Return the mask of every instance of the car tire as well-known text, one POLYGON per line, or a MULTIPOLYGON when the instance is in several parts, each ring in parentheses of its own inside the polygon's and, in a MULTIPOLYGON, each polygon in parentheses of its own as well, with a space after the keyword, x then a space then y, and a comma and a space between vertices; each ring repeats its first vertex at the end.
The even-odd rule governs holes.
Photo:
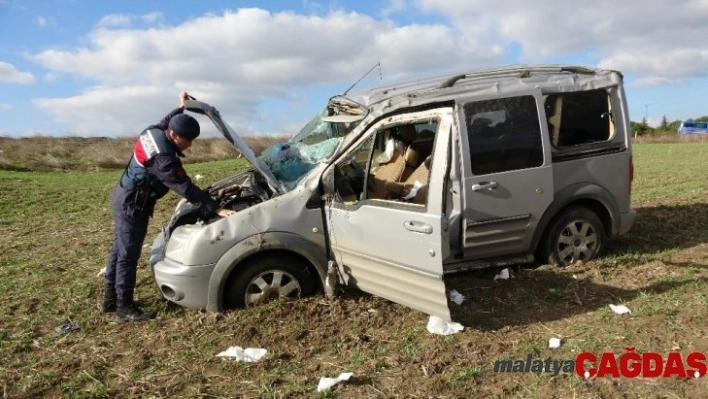
POLYGON ((315 288, 315 282, 308 268, 308 264, 303 260, 294 256, 274 255, 264 255, 251 260, 244 264, 241 270, 233 274, 227 283, 224 298, 224 309, 232 309, 253 306, 280 298, 289 298, 293 299, 313 295, 315 288))
POLYGON ((604 248, 606 240, 604 227, 600 219, 595 213, 584 207, 570 207, 554 219, 548 227, 541 244, 541 261, 560 266, 568 266, 578 261, 586 262, 596 258, 604 248))

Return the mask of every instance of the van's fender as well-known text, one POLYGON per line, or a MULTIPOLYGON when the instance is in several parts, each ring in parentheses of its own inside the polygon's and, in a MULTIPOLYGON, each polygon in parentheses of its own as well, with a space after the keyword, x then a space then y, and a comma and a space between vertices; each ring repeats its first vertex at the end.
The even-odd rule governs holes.
POLYGON ((605 223, 609 220, 611 235, 615 235, 619 233, 620 223, 620 213, 618 205, 608 190, 594 183, 576 183, 565 187, 554 194, 554 199, 550 206, 545 211, 538 224, 532 240, 531 250, 535 250, 546 229, 550 223, 558 214, 561 210, 569 205, 574 204, 587 207, 591 210, 597 212, 594 207, 601 206, 605 210, 605 215, 599 214, 598 217, 605 223))
POLYGON ((207 310, 217 312, 222 310, 222 298, 226 281, 233 270, 239 267, 242 261, 255 254, 276 250, 285 250, 302 256, 313 265, 322 284, 326 276, 327 266, 327 260, 325 252, 321 247, 299 235, 287 232, 274 231, 255 234, 242 240, 231 248, 219 259, 211 276, 208 287, 208 295, 207 310))

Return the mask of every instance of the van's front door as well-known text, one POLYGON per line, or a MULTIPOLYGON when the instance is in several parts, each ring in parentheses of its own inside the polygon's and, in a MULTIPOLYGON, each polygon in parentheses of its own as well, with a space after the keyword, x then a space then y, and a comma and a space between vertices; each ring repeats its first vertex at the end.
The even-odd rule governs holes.
POLYGON ((553 200, 554 192, 551 159, 541 92, 536 90, 510 97, 462 100, 458 101, 458 121, 461 128, 464 166, 464 254, 466 259, 477 259, 526 253, 530 252, 531 241, 539 220, 553 200))
POLYGON ((451 108, 442 108, 387 118, 371 126, 352 148, 335 162, 325 174, 325 186, 333 199, 327 202, 325 211, 332 259, 339 265, 346 283, 362 290, 445 319, 450 319, 442 267, 443 261, 450 253, 447 224, 443 214, 443 197, 453 112, 451 108))

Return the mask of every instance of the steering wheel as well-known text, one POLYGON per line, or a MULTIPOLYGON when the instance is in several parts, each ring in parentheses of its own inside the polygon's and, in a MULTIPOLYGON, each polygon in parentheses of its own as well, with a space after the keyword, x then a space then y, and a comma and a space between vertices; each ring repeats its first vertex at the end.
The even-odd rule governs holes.
MULTIPOLYGON (((366 172, 352 156, 349 162, 350 167, 357 173, 357 175, 363 177, 361 178, 366 178, 367 176, 366 172)), ((369 174, 367 181, 367 188, 371 191, 375 191, 375 185, 373 175, 369 174)))

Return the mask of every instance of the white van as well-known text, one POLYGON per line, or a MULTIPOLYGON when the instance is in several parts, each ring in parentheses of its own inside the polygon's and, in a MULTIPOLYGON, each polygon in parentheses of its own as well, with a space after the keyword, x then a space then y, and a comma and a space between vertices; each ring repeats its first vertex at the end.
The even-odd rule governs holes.
POLYGON ((573 66, 519 66, 427 78, 333 97, 323 110, 291 140, 256 156, 208 104, 190 101, 186 109, 209 116, 219 129, 255 165, 253 169, 219 181, 210 187, 212 196, 223 206, 239 211, 228 218, 199 214, 197 208, 182 200, 169 223, 153 244, 151 263, 157 287, 167 299, 184 306, 215 311, 251 305, 276 298, 310 295, 338 282, 450 320, 445 274, 536 261, 565 265, 598 257, 608 239, 631 229, 636 212, 629 206, 633 168, 626 98, 620 72, 573 66))

